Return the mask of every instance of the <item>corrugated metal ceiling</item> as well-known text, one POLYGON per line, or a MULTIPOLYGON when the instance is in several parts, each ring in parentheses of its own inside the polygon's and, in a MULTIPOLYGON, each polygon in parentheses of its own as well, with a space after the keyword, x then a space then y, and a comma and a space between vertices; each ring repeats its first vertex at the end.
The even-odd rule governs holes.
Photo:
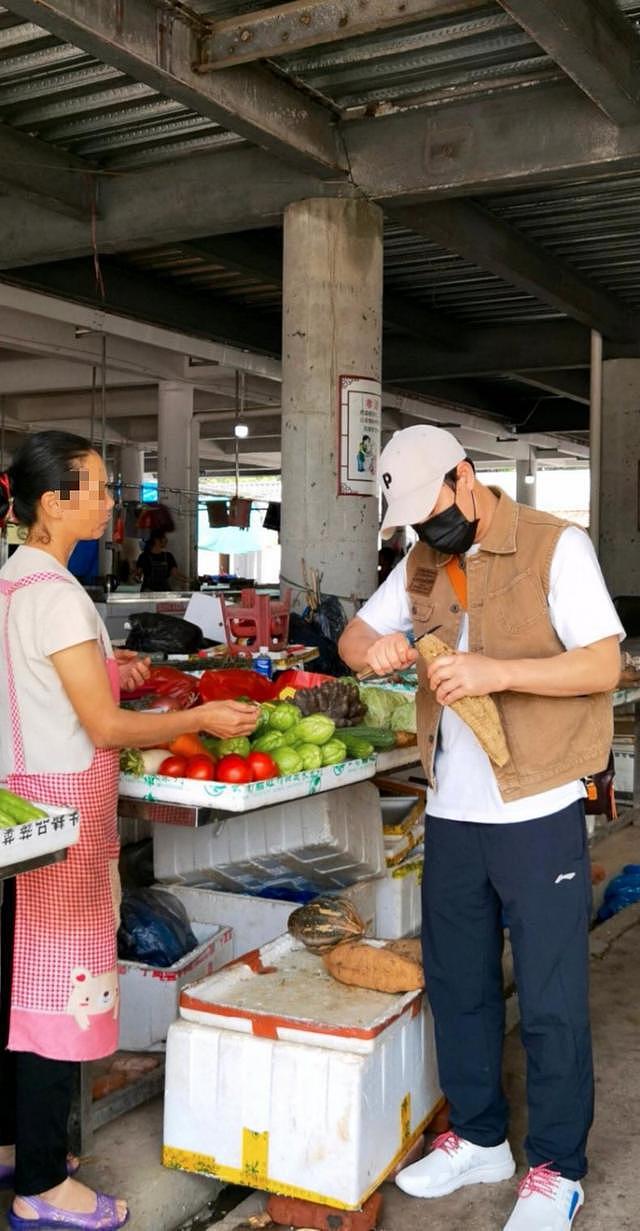
MULTIPOLYGON (((133 167, 224 146, 240 140, 219 126, 17 17, 0 6, 0 121, 108 167, 133 167)), ((314 49, 296 57, 278 60, 278 71, 288 73, 345 110, 387 108, 493 88, 497 82, 544 80, 560 72, 496 3, 487 3, 486 8, 448 22, 433 21, 314 49)), ((531 190, 483 199, 481 204, 637 308, 640 304, 640 175, 629 175, 598 183, 531 190)), ((422 238, 389 223, 385 238, 386 286, 467 323, 521 322, 553 318, 555 314, 538 300, 422 238)), ((280 289, 185 252, 179 244, 135 255, 133 263, 195 288, 215 290, 268 311, 278 310, 280 289)), ((263 8, 266 0, 194 0, 193 9, 221 18, 263 8)), ((616 0, 622 12, 640 22, 640 0, 616 0)))
MULTIPOLYGON (((35 24, 21 21, 6 7, 0 7, 0 121, 108 166, 133 166, 226 145, 239 139, 194 112, 57 39, 35 24)), ((484 91, 522 81, 543 81, 559 77, 559 70, 497 4, 489 2, 486 8, 449 21, 431 21, 313 49, 295 57, 279 57, 276 69, 309 88, 349 115, 430 101, 484 91)), ((194 0, 193 9, 217 18, 238 15, 264 7, 263 0, 194 0)), ((640 0, 616 0, 620 8, 632 18, 640 18, 640 0)))

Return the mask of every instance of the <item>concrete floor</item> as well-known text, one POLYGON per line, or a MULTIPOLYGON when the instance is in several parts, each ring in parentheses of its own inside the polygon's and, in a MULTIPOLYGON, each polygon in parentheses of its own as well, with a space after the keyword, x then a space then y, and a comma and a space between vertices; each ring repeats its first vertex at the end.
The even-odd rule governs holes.
MULTIPOLYGON (((591 1172, 586 1185, 587 1203, 578 1225, 581 1231, 639 1231, 640 1214, 640 905, 627 909, 592 934, 592 1004, 597 1073, 597 1115, 590 1143, 591 1172)), ((161 1100, 155 1100, 98 1131, 91 1159, 87 1159, 80 1175, 87 1183, 128 1198, 132 1212, 130 1231, 174 1231, 188 1225, 194 1231, 231 1231, 262 1206, 259 1197, 218 1222, 215 1203, 221 1188, 213 1180, 164 1170, 159 1162, 162 1116, 161 1100)), ((477 1187, 433 1203, 411 1200, 392 1185, 385 1185, 385 1204, 380 1231, 501 1231, 515 1199, 515 1180, 493 1188, 477 1187)), ((511 1141, 521 1170, 525 1167, 521 1146, 525 1133, 524 1059, 517 1030, 508 1035, 505 1051, 505 1082, 512 1109, 511 1141)), ((593 858, 604 865, 609 876, 629 862, 640 862, 640 828, 623 829, 597 845, 593 858)), ((7 1194, 0 1201, 0 1216, 9 1204, 7 1194)))

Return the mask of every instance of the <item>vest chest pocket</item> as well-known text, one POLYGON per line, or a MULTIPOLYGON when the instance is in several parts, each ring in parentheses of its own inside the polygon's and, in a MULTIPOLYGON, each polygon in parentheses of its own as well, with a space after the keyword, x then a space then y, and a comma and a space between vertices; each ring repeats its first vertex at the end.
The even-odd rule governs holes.
POLYGON ((409 603, 411 616, 415 632, 419 635, 433 624, 433 616, 435 608, 435 604, 409 595, 409 603))
POLYGON ((532 628, 542 622, 548 623, 548 606, 540 578, 534 573, 528 571, 514 578, 509 584, 488 594, 488 606, 495 615, 497 623, 506 633, 515 635, 532 628))

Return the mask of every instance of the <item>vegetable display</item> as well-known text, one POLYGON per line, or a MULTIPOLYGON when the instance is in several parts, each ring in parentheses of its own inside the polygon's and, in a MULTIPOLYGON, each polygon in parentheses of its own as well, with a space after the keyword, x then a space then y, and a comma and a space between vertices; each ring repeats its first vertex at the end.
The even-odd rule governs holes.
MULTIPOLYGON (((337 726, 333 718, 321 711, 302 716, 299 705, 283 700, 261 702, 259 721, 251 737, 239 736, 222 739, 205 734, 181 736, 164 749, 139 750, 127 749, 121 753, 120 764, 123 772, 138 775, 156 775, 238 785, 294 775, 304 771, 315 771, 340 764, 350 758, 368 760, 379 746, 392 747, 396 741, 392 732, 375 730, 371 738, 367 738, 367 729, 359 726, 337 726)), ((211 679, 201 691, 208 694, 217 690, 211 679)), ((354 684, 348 684, 347 690, 350 700, 358 689, 354 684)), ((242 672, 245 681, 250 673, 242 672)), ((364 711, 360 701, 358 713, 364 711)), ((312 691, 320 692, 324 685, 312 691)), ((207 672, 212 678, 216 672, 207 672)))

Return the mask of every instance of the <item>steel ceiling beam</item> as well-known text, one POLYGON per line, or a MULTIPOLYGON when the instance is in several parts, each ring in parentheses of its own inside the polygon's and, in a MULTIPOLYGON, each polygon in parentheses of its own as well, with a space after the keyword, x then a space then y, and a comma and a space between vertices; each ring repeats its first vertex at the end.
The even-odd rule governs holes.
MULTIPOLYGON (((485 326, 475 329, 470 336, 466 350, 460 356, 435 351, 408 339, 383 339, 383 375, 385 382, 408 385, 432 381, 501 375, 508 371, 531 371, 589 367, 590 336, 588 331, 570 320, 512 326, 485 326)), ((632 348, 640 355, 640 341, 632 348)))
MULTIPOLYGON (((274 287, 282 287, 282 251, 273 244, 265 243, 263 239, 253 241, 245 236, 229 235, 194 241, 180 245, 180 251, 206 261, 210 260, 244 275, 264 281, 274 287)), ((464 348, 466 335, 462 325, 428 309, 422 303, 384 289, 383 318, 386 324, 429 342, 455 350, 464 348)))
POLYGON ((470 201, 454 200, 411 207, 394 212, 394 217, 409 229, 468 259, 588 327, 596 329, 607 337, 624 339, 640 335, 640 321, 630 309, 577 273, 556 256, 530 240, 516 229, 470 201))
MULTIPOLYGON (((96 236, 99 252, 109 253, 155 247, 160 244, 281 224, 283 210, 293 201, 314 197, 357 196, 357 191, 349 182, 323 179, 283 165, 265 151, 254 148, 239 147, 105 176, 100 181, 100 217, 97 222, 96 236)), ((16 211, 14 202, 0 199, 0 233, 4 239, 0 251, 0 269, 70 258, 91 253, 91 230, 86 220, 78 221, 50 214, 44 227, 41 210, 16 211)))
POLYGON ((167 5, 151 0, 127 0, 126 4, 92 0, 12 0, 11 11, 91 55, 239 135, 307 171, 330 176, 346 174, 347 165, 330 111, 268 70, 254 67, 208 75, 199 74, 193 69, 198 43, 205 30, 202 19, 182 5, 167 5))
POLYGON ((280 321, 257 311, 248 313, 243 306, 214 293, 203 293, 182 288, 154 274, 141 271, 113 258, 101 258, 101 267, 104 295, 99 294, 92 261, 88 258, 50 263, 26 268, 17 280, 22 285, 85 303, 98 304, 106 311, 125 312, 137 317, 173 327, 178 323, 183 330, 216 338, 220 341, 272 354, 279 353, 281 342, 280 321))
POLYGON ((90 220, 94 190, 90 165, 32 137, 25 136, 6 125, 0 123, 0 191, 11 197, 31 202, 45 209, 73 219, 82 219, 86 228, 90 220))
POLYGON ((342 126, 354 182, 383 206, 414 203, 420 200, 469 195, 612 174, 640 167, 640 123, 620 129, 569 81, 514 90, 497 90, 483 97, 374 118, 350 121, 342 126))
POLYGON ((583 372, 579 370, 559 371, 542 371, 514 372, 508 374, 516 381, 555 396, 586 405, 590 405, 590 382, 588 372, 583 372))
POLYGON ((201 43, 197 68, 203 72, 221 69, 258 60, 289 56, 314 46, 368 35, 381 30, 432 19, 447 19, 486 7, 486 0, 363 0, 310 0, 292 0, 292 2, 258 10, 243 15, 207 23, 209 28, 201 43))
POLYGON ((640 122, 640 79, 638 73, 638 63, 640 59, 640 39, 630 19, 621 12, 613 0, 498 0, 501 5, 575 82, 584 93, 611 119, 619 125, 634 124, 640 122))

